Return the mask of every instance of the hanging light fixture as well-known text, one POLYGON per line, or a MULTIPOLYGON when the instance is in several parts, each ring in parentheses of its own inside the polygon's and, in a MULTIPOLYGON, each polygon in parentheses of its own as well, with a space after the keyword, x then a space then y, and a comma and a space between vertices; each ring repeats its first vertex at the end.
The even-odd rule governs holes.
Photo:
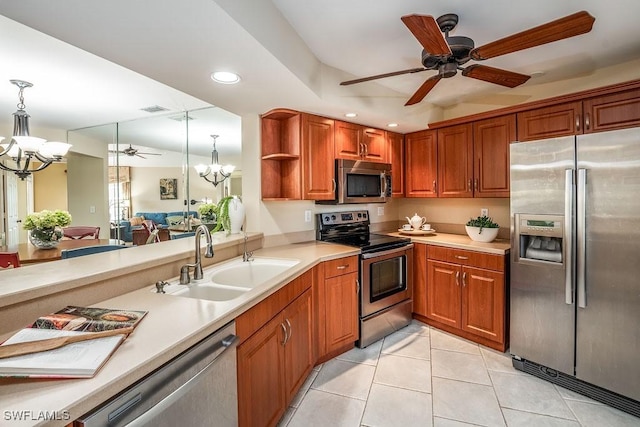
POLYGON ((39 171, 44 169, 54 162, 61 161, 63 157, 68 151, 72 144, 60 142, 48 142, 44 139, 30 136, 29 125, 29 115, 25 110, 24 98, 23 93, 24 89, 34 86, 31 83, 20 80, 10 80, 10 82, 19 88, 19 103, 17 104, 18 110, 13 113, 14 119, 14 126, 13 135, 8 143, 1 143, 5 138, 0 136, 0 170, 1 169, 13 172, 23 180, 32 173, 39 171), (16 167, 11 167, 5 164, 1 160, 5 160, 3 156, 10 158, 15 162, 16 167), (30 169, 30 166, 33 160, 41 161, 41 165, 30 169))
POLYGON ((235 166, 228 164, 223 166, 219 164, 218 153, 216 147, 216 140, 220 135, 210 135, 213 139, 213 150, 211 156, 211 164, 207 165, 201 164, 195 165, 195 169, 202 178, 216 186, 230 176, 235 169, 235 166), (208 177, 212 174, 212 178, 208 177))

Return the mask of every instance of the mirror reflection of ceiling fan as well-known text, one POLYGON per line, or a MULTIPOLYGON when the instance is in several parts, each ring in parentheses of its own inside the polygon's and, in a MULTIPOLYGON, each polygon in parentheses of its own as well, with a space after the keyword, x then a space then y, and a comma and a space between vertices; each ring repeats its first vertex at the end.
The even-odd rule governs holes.
POLYGON ((145 159, 147 158, 142 155, 161 155, 160 153, 140 152, 137 148, 133 148, 131 144, 129 144, 129 147, 122 150, 116 151, 118 150, 109 150, 110 153, 123 154, 124 154, 131 157, 136 156, 145 159))
POLYGON ((462 68, 462 65, 471 60, 480 61, 587 33, 591 31, 595 18, 584 10, 498 40, 476 48, 473 40, 463 36, 449 36, 449 32, 458 24, 458 14, 446 14, 436 19, 428 15, 407 15, 400 18, 423 47, 421 61, 424 68, 414 68, 351 80, 340 83, 342 85, 349 85, 383 78, 435 69, 437 74, 428 78, 406 103, 405 106, 420 103, 441 79, 455 76, 458 70, 465 76, 512 88, 525 83, 530 76, 506 70, 475 64, 462 68))

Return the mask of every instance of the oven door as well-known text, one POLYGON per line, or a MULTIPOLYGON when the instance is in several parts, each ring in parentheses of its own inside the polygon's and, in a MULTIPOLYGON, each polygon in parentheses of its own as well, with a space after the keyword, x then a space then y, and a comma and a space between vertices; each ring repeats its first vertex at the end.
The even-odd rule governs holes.
POLYGON ((399 248, 377 252, 361 254, 361 317, 365 317, 405 300, 411 299, 412 295, 413 267, 413 244, 399 248))

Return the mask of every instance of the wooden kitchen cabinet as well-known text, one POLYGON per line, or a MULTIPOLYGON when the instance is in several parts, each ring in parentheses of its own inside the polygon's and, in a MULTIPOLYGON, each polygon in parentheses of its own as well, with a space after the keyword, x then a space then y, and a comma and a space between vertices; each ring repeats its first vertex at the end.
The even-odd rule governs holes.
POLYGON ((359 320, 358 303, 359 293, 358 272, 359 256, 351 256, 324 262, 316 268, 316 279, 314 283, 314 298, 317 294, 317 303, 316 312, 318 361, 323 362, 348 349, 353 347, 355 342, 359 339, 359 320))
POLYGON ((312 272, 307 272, 241 315, 236 320, 236 331, 241 340, 237 350, 239 426, 272 426, 277 424, 289 404, 311 371, 315 361, 312 308, 312 272))
POLYGON ((473 122, 473 153, 474 159, 473 174, 474 180, 473 197, 510 197, 510 168, 509 147, 510 143, 516 140, 516 114, 512 114, 473 122))
POLYGON ((335 200, 335 189, 334 144, 334 120, 308 114, 304 114, 302 118, 302 168, 303 200, 335 200))
POLYGON ((517 114, 518 141, 526 141, 620 129, 640 126, 640 89, 633 89, 609 94, 585 98, 584 100, 554 105, 522 112, 517 114))
POLYGON ((438 151, 437 155, 438 163, 438 197, 473 197, 473 129, 471 124, 465 124, 439 129, 437 131, 437 135, 438 151))
POLYGON ((437 172, 438 168, 437 153, 438 155, 437 132, 434 130, 425 130, 405 135, 405 197, 438 197, 438 176, 437 172))
POLYGON ((363 160, 384 163, 389 163, 389 150, 386 137, 386 131, 378 129, 364 127, 364 126, 348 122, 336 121, 335 126, 335 158, 339 159, 358 160, 363 160))
POLYGON ((506 256, 496 255, 458 249, 428 245, 426 265, 426 304, 422 303, 425 308, 425 313, 414 312, 415 316, 433 326, 504 352, 507 346, 507 310, 506 283, 505 276, 506 256))
POLYGON ((405 162, 404 147, 404 136, 401 134, 391 132, 387 132, 387 139, 389 146, 390 159, 392 176, 392 197, 404 197, 405 182, 404 177, 404 166, 405 162))

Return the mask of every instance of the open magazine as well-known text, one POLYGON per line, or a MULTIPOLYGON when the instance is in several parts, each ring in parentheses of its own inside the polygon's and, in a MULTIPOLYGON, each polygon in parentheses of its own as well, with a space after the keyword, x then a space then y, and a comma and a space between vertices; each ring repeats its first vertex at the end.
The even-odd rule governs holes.
MULTIPOLYGON (((0 377, 71 378, 86 378, 93 377, 127 336, 123 334, 73 343, 51 350, 0 359, 0 377)), ((3 345, 34 341, 78 334, 89 334, 95 332, 136 326, 147 313, 146 311, 139 311, 70 306, 59 311, 39 318, 29 327, 19 331, 2 344, 3 345)))

